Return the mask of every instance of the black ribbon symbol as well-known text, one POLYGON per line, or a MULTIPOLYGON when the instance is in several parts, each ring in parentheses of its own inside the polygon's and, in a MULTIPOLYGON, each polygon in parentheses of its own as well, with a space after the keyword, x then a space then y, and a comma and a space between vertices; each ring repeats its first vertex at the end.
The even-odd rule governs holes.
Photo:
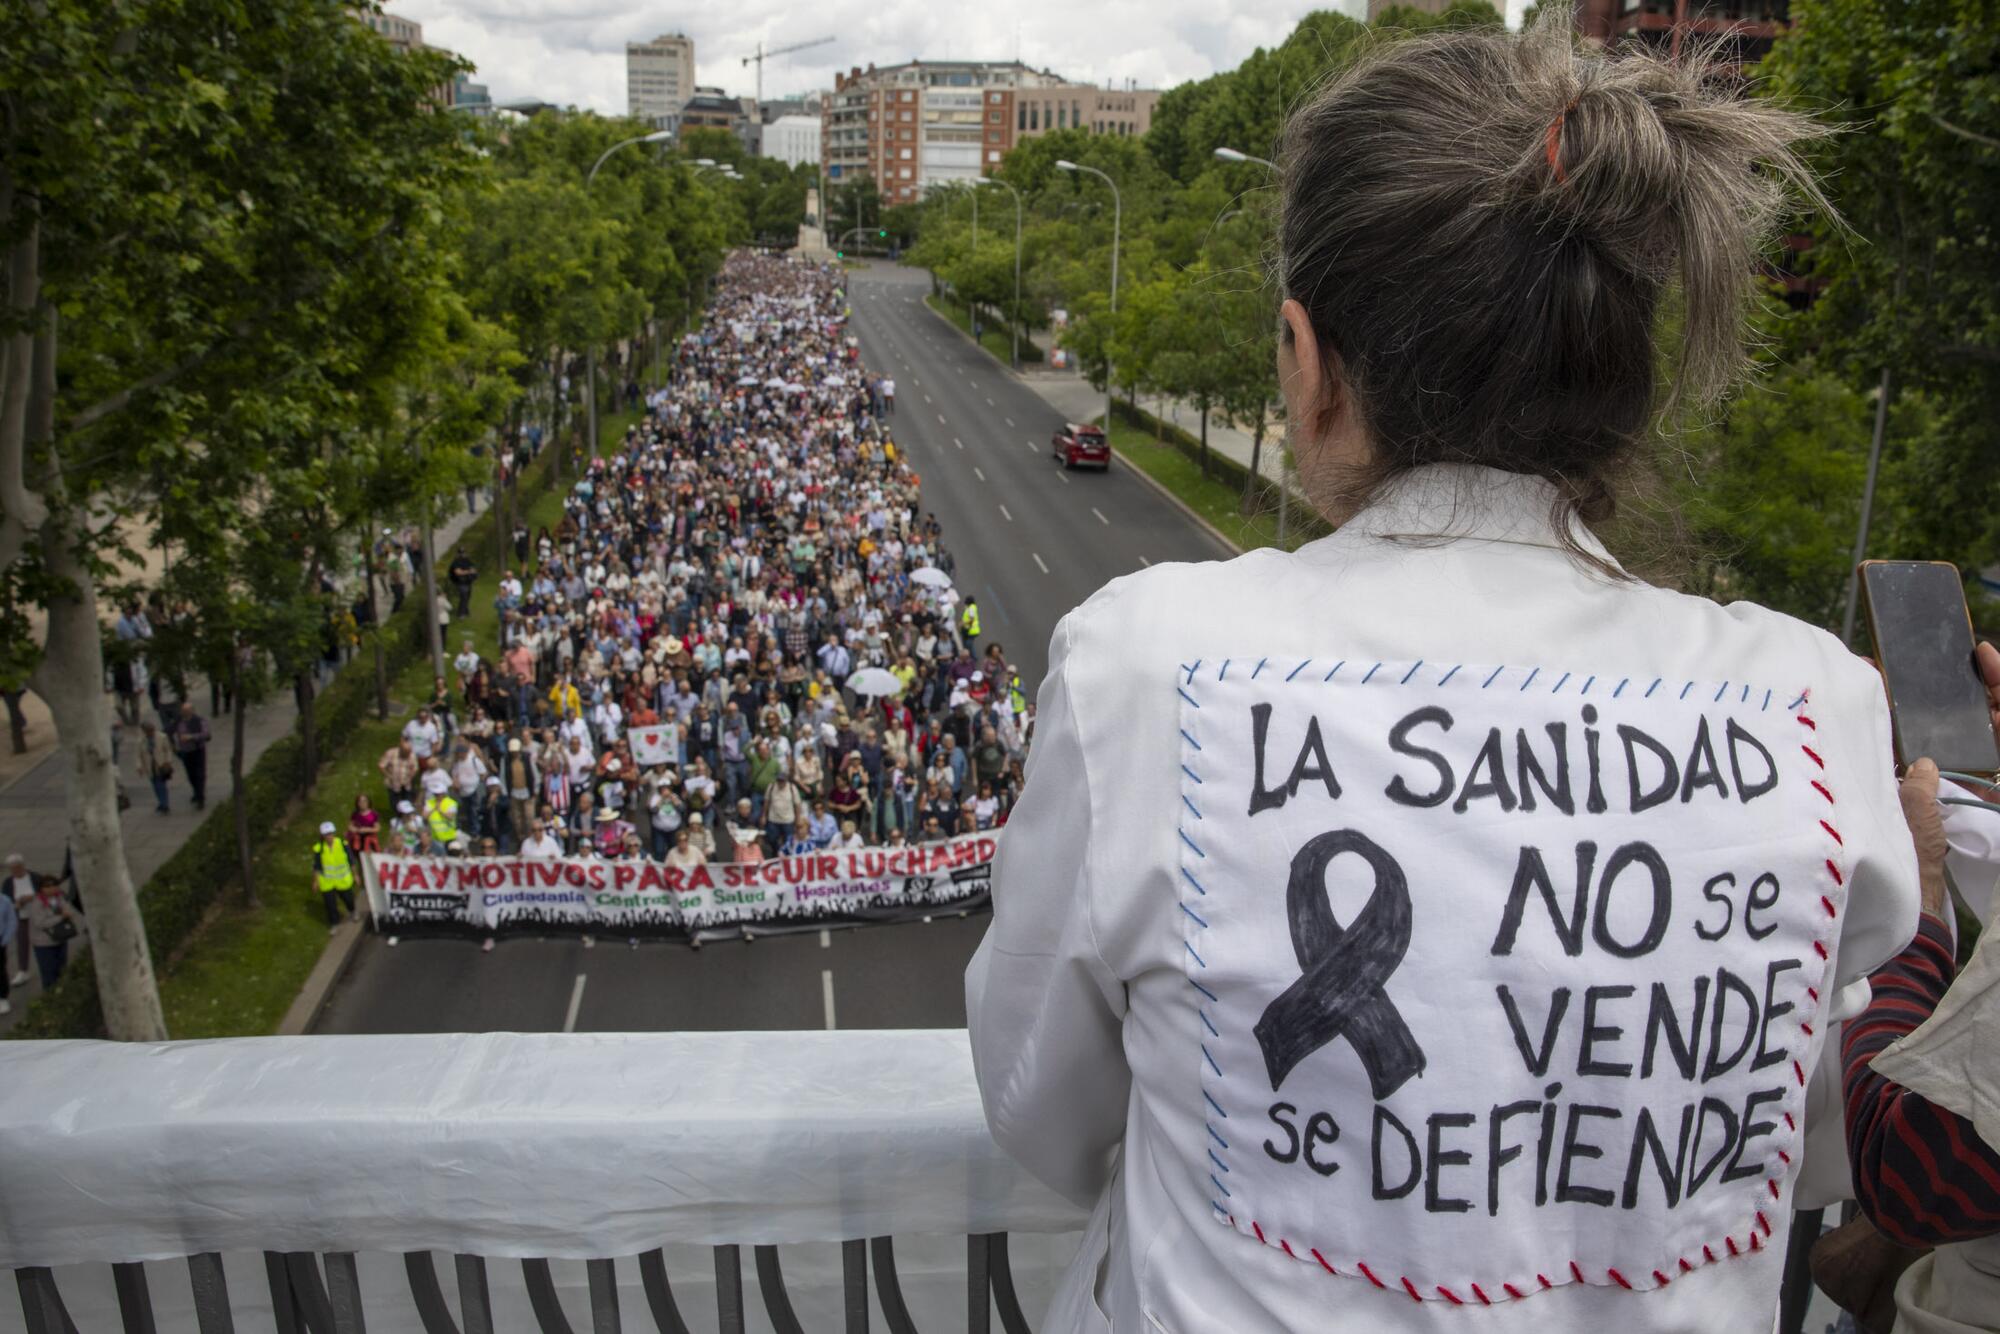
POLYGON ((1254 1029, 1275 1092, 1299 1061, 1326 1044, 1344 1036, 1367 1070, 1374 1098, 1380 1102, 1426 1067, 1424 1053, 1382 986, 1404 958, 1411 936, 1412 912, 1406 875, 1386 850, 1356 830, 1337 830, 1314 837, 1293 858, 1287 890, 1287 909, 1293 946, 1303 975, 1268 1005, 1254 1029), (1325 888, 1326 871, 1335 858, 1350 851, 1367 860, 1376 878, 1370 897, 1350 927, 1343 928, 1334 917, 1325 888))

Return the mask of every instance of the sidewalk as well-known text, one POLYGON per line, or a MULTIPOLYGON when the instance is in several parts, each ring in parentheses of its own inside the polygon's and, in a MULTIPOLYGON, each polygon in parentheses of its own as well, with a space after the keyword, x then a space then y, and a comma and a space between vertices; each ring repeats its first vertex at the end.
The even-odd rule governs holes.
MULTIPOLYGON (((190 685, 191 698, 209 719, 212 732, 207 773, 208 811, 195 811, 184 772, 177 770, 169 786, 170 814, 156 814, 151 786, 135 769, 139 728, 125 725, 118 744, 120 781, 132 805, 119 816, 132 883, 138 888, 186 842, 199 824, 229 799, 233 719, 208 715, 209 691, 204 680, 190 685)), ((0 772, 0 857, 19 852, 32 873, 59 873, 68 842, 65 771, 50 732, 46 749, 23 770, 11 776, 0 772)), ((296 729, 297 709, 290 686, 282 684, 246 712, 244 769, 248 772, 271 743, 296 729)), ((13 1013, 0 1017, 0 1035, 8 1031, 41 989, 38 976, 12 989, 13 1013)), ((441 563, 476 516, 460 511, 434 536, 441 563)), ((72 946, 69 967, 87 966, 87 937, 81 935, 72 946)), ((6 965, 11 975, 17 957, 12 947, 6 965)))
MULTIPOLYGON (((1103 393, 1074 370, 1034 370, 1023 373, 1021 379, 1074 421, 1096 420, 1103 412, 1103 393)), ((1212 451, 1248 469, 1255 444, 1250 432, 1228 424, 1218 409, 1210 409, 1207 440, 1212 451)), ((1202 431, 1199 409, 1183 401, 1163 397, 1136 399, 1136 405, 1199 439, 1202 431)), ((1283 423, 1274 420, 1268 425, 1259 461, 1259 472, 1275 485, 1282 473, 1283 423)), ((1030 332, 1028 340, 1048 354, 1047 333, 1030 332)))

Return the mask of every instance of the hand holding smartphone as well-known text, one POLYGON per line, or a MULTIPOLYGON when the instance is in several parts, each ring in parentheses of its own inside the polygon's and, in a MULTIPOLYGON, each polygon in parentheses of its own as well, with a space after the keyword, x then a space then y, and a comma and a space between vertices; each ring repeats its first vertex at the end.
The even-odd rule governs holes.
POLYGON ((1941 769, 1992 778, 2000 771, 2000 743, 1995 740, 1993 689, 2000 688, 2000 656, 1989 645, 1976 649, 1960 572, 1949 562, 1866 561, 1859 568, 1867 620, 1890 703, 1895 753, 1899 768, 1927 756, 1941 769))

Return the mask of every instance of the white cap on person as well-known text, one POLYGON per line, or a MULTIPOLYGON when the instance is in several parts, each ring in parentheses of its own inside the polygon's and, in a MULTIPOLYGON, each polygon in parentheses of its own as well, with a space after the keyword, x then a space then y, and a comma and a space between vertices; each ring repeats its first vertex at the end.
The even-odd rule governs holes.
POLYGON ((336 833, 336 827, 331 821, 322 821, 318 827, 318 832, 323 835, 330 835, 336 833))
POLYGON ((399 802, 396 809, 398 814, 407 815, 415 814, 415 809, 412 803, 408 800, 404 800, 399 802))

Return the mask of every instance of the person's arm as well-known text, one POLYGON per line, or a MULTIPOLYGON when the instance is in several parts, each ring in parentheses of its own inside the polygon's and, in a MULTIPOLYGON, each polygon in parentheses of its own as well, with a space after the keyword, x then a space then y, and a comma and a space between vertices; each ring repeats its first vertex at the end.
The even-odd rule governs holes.
POLYGON ((1032 779, 1003 839, 993 869, 993 921, 965 977, 970 1040, 987 1118, 995 1140, 1042 1182, 1078 1203, 1092 1204, 1108 1180, 1112 1154, 1124 1132, 1131 1079, 1121 1044, 1126 987, 1100 955, 1092 909, 1092 787, 1078 715, 1073 706, 1069 662, 1076 612, 1057 626, 1039 699, 1047 729, 1031 759, 1032 779))
POLYGON ((1913 763, 1900 793, 1917 849, 1923 905, 1917 936, 1906 949, 1871 977, 1872 998, 1866 1010, 1844 1027, 1841 1046, 1847 1139, 1856 1196, 1864 1212, 1883 1234, 1903 1245, 1920 1248, 2000 1234, 2000 1157, 1967 1118, 1936 1104, 1872 1070, 1874 1058, 1925 1021, 1939 1005, 1956 974, 1944 874, 1945 840, 1936 800, 1939 773, 1929 760, 1913 763))

